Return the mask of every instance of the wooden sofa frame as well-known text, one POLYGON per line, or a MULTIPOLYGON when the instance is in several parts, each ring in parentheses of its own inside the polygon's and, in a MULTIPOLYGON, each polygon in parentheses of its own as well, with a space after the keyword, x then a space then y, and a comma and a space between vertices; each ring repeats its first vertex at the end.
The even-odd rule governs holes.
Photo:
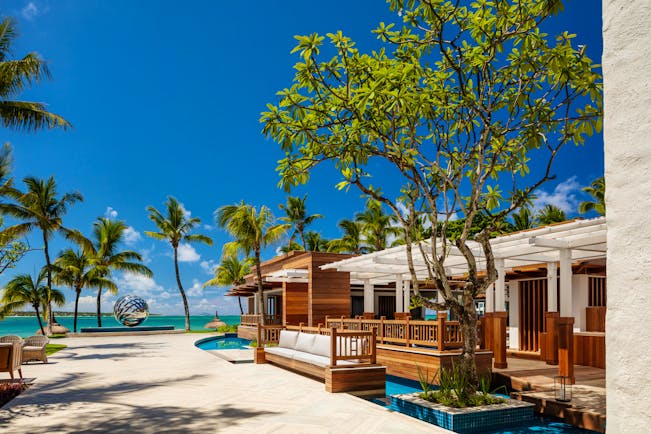
POLYGON ((258 346, 255 351, 255 363, 268 363, 324 381, 326 391, 334 393, 343 392, 349 392, 357 395, 374 396, 385 396, 386 367, 376 364, 377 347, 376 342, 376 336, 377 330, 363 331, 338 330, 334 327, 328 329, 312 327, 281 326, 275 325, 266 326, 258 325, 257 334, 258 346), (330 365, 323 367, 265 351, 265 346, 278 343, 281 330, 296 331, 300 333, 320 334, 330 336, 330 365))

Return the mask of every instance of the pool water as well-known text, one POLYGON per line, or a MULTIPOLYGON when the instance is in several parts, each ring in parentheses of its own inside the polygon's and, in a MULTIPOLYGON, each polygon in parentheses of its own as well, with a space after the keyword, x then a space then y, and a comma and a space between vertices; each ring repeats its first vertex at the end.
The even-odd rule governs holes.
MULTIPOLYGON (((591 434, 596 432, 575 427, 552 418, 542 417, 536 416, 533 420, 524 424, 516 425, 492 431, 487 431, 486 434, 587 434, 591 434)), ((386 398, 376 398, 371 401, 392 411, 396 410, 390 406, 389 396, 393 395, 417 392, 422 392, 419 382, 412 380, 390 375, 386 375, 386 398)), ((509 396, 502 395, 498 395, 507 398, 509 396)))
POLYGON ((225 335, 227 336, 218 336, 200 340, 194 345, 203 350, 219 350, 242 349, 247 349, 251 342, 252 341, 232 336, 225 335))

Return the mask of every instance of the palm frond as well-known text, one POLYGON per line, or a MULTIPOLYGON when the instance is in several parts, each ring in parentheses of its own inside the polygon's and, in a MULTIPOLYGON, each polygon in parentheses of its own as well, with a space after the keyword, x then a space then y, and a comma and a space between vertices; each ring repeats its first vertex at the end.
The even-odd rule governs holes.
POLYGON ((32 132, 46 128, 50 129, 57 128, 62 128, 65 130, 72 128, 72 125, 64 118, 56 114, 47 111, 44 104, 35 102, 15 101, 6 101, 0 101, 0 124, 7 128, 32 132))

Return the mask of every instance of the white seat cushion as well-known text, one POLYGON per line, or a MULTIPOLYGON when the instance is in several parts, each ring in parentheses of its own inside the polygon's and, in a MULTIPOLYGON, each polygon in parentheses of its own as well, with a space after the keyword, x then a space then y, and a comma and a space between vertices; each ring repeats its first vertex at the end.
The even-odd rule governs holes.
POLYGON ((310 353, 317 355, 326 357, 330 358, 330 343, 331 341, 330 336, 320 335, 316 335, 310 353))
POLYGON ((265 348, 265 352, 272 354, 281 356, 285 357, 289 359, 293 359, 296 353, 297 353, 296 350, 286 348, 278 347, 267 347, 269 348, 265 348))
POLYGON ((295 347, 296 351, 301 351, 306 353, 310 353, 312 349, 313 343, 316 335, 312 334, 304 333, 299 333, 298 336, 295 347))
POLYGON ((298 337, 298 332, 294 331, 285 330, 281 330, 279 338, 279 342, 278 346, 283 348, 287 348, 294 349, 296 344, 296 341, 298 337))
POLYGON ((321 367, 324 367, 330 365, 330 358, 318 355, 301 352, 296 352, 294 359, 295 360, 307 363, 321 367))

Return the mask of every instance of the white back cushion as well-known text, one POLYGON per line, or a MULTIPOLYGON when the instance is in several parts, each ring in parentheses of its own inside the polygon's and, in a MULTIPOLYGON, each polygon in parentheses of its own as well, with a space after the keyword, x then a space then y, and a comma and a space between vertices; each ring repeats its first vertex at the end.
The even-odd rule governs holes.
POLYGON ((279 340, 278 346, 285 348, 294 349, 298 336, 298 332, 294 331, 285 330, 281 330, 279 340))
POLYGON ((330 357, 330 337, 323 335, 315 335, 314 343, 310 352, 313 354, 328 357, 330 357))
POLYGON ((304 333, 298 333, 298 337, 296 343, 295 348, 297 351, 301 351, 309 353, 311 352, 314 340, 316 335, 312 334, 304 333))

